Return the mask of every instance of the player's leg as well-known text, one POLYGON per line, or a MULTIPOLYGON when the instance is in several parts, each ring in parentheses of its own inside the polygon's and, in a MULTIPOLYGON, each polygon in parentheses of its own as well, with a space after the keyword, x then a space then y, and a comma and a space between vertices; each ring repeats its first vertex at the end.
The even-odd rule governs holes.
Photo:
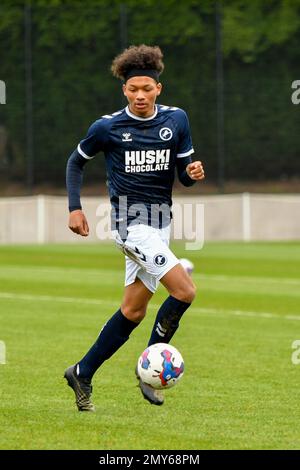
POLYGON ((128 236, 123 247, 130 256, 136 258, 138 263, 143 268, 140 272, 141 280, 154 292, 159 280, 164 285, 170 294, 159 310, 154 325, 149 341, 149 345, 159 342, 169 342, 178 327, 180 319, 184 313, 191 304, 195 296, 195 286, 191 278, 183 268, 174 254, 169 248, 170 225, 161 229, 157 229, 147 226, 138 225, 130 228, 128 236), (151 285, 147 284, 151 281, 151 285))
MULTIPOLYGON (((136 225, 129 228, 127 238, 124 242, 119 240, 119 246, 131 259, 127 258, 128 261, 126 270, 127 282, 130 282, 132 274, 131 269, 132 267, 134 276, 138 275, 140 279, 143 283, 151 292, 155 292, 159 281, 161 279, 174 268, 172 279, 170 275, 168 276, 170 285, 174 286, 172 292, 176 290, 178 298, 169 297, 159 310, 152 334, 155 334, 155 339, 150 344, 161 341, 167 343, 167 338, 172 336, 176 330, 179 318, 190 304, 193 296, 193 285, 188 277, 182 277, 186 274, 175 255, 171 251, 168 246, 170 228, 161 229, 155 229, 148 226, 136 225), (174 280, 181 281, 182 290, 179 292, 180 285, 174 285, 174 280), (137 272, 138 266, 141 266, 137 272), (170 281, 174 278, 173 282, 170 281)), ((164 400, 161 391, 156 390, 144 383, 139 378, 139 385, 144 397, 151 403, 157 405, 161 405, 164 400)), ((142 311, 137 314, 142 316, 142 311)))
MULTIPOLYGON (((151 283, 151 277, 146 275, 148 274, 140 271, 139 275, 143 278, 143 282, 137 278, 134 283, 129 285, 125 289, 121 310, 126 317, 132 321, 139 322, 143 319, 146 313, 147 305, 153 294, 145 285, 144 282, 150 287, 151 283)), ((155 390, 147 384, 143 383, 137 373, 137 368, 136 370, 136 375, 139 382, 139 386, 144 398, 150 402, 151 404, 162 405, 164 400, 162 393, 158 390, 155 390)))
POLYGON ((125 287, 124 295, 121 307, 107 322, 103 327, 95 343, 83 358, 78 362, 77 369, 77 374, 81 377, 91 379, 94 374, 104 361, 108 359, 128 340, 131 333, 138 325, 145 315, 147 306, 152 294, 137 277, 135 282, 125 287))
POLYGON ((181 301, 188 303, 192 303, 195 297, 196 293, 196 287, 192 279, 180 263, 175 266, 162 277, 160 281, 168 291, 170 295, 181 301))
POLYGON ((123 298, 121 306, 121 310, 124 316, 129 320, 136 323, 140 323, 143 319, 146 314, 147 305, 153 294, 138 277, 132 284, 126 286, 124 292, 123 298))
MULTIPOLYGON (((191 279, 181 265, 182 264, 177 264, 169 269, 160 279, 161 283, 166 287, 170 295, 161 306, 157 314, 148 344, 149 346, 158 342, 168 343, 175 333, 178 328, 181 317, 191 304, 195 296, 195 287, 191 279)), ((158 391, 155 393, 159 392, 159 396, 156 396, 156 402, 152 400, 152 401, 144 395, 150 402, 158 405, 163 403, 164 399, 162 392, 158 391)), ((165 248, 164 255, 170 257, 171 257, 169 252, 165 248)), ((150 388, 147 392, 149 393, 150 388)))
MULTIPOLYGON (((160 230, 149 227, 137 227, 132 229, 126 244, 127 251, 129 250, 132 257, 136 253, 140 258, 139 263, 145 268, 138 273, 141 279, 154 293, 160 280, 169 288, 170 296, 164 303, 159 310, 157 317, 155 321, 149 344, 160 342, 168 342, 175 332, 178 327, 179 320, 186 309, 190 306, 195 294, 195 286, 175 256, 168 247, 169 233, 169 227, 160 230)), ((162 405, 164 401, 163 392, 155 389, 143 382, 135 371, 139 380, 139 386, 143 395, 151 404, 162 405)))
MULTIPOLYGON (((195 294, 195 287, 192 281, 180 264, 176 264, 176 259, 172 259, 171 253, 164 248, 164 251, 160 250, 165 259, 169 258, 171 268, 161 278, 162 284, 166 287, 170 294, 167 300, 163 303, 158 312, 148 345, 160 342, 168 343, 178 328, 180 318, 190 305, 194 298, 195 294)), ((150 403, 157 405, 162 405, 164 401, 164 396, 162 391, 153 389, 152 387, 146 384, 140 379, 136 369, 136 374, 139 380, 139 385, 143 395, 150 403)))
POLYGON ((177 264, 160 279, 160 281, 168 291, 170 295, 161 306, 157 314, 151 334, 148 345, 154 344, 160 342, 169 343, 178 328, 181 317, 190 306, 194 299, 196 292, 195 286, 191 278, 186 272, 180 264, 177 264))
POLYGON ((74 389, 77 404, 79 411, 94 411, 94 406, 90 400, 92 390, 91 381, 92 377, 105 360, 109 359, 128 339, 130 334, 138 325, 145 315, 148 302, 153 294, 137 277, 131 284, 125 287, 124 295, 121 307, 108 321, 103 327, 96 341, 84 357, 76 364, 68 368, 65 373, 65 377, 70 387, 74 389))

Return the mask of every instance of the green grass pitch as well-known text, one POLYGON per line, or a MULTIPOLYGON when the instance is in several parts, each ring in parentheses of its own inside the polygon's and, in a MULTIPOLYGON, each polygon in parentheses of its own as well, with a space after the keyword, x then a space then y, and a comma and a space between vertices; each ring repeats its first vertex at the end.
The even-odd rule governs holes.
POLYGON ((129 341, 94 376, 93 400, 98 410, 93 414, 78 413, 75 407, 73 393, 62 378, 65 368, 80 358, 94 341, 106 320, 118 309, 123 292, 124 258, 112 243, 100 244, 0 247, 0 340, 6 344, 6 364, 0 364, 0 449, 189 449, 300 449, 300 402, 299 398, 300 366, 292 363, 292 343, 300 337, 300 243, 209 243, 199 252, 185 252, 183 245, 172 245, 177 256, 189 257, 195 264, 194 280, 198 288, 197 299, 183 318, 179 329, 172 342, 181 352, 185 360, 185 375, 178 386, 165 392, 165 404, 161 407, 152 406, 143 399, 137 387, 134 371, 137 358, 146 345, 157 309, 167 294, 161 286, 152 300, 145 320, 133 333, 129 341))

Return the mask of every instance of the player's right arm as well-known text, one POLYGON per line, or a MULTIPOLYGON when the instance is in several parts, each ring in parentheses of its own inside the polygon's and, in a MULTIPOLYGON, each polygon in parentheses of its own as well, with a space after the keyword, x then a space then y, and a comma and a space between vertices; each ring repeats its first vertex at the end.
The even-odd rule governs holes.
POLYGON ((71 155, 67 163, 66 180, 69 202, 69 221, 68 226, 73 232, 82 236, 88 236, 89 230, 88 223, 82 209, 80 198, 80 192, 82 183, 83 173, 83 168, 88 160, 83 158, 76 149, 71 155))
POLYGON ((106 134, 106 129, 103 125, 103 120, 97 120, 89 129, 87 135, 79 144, 77 148, 68 159, 66 173, 66 181, 69 204, 69 227, 73 232, 82 236, 88 236, 89 232, 89 228, 87 220, 82 210, 80 197, 83 175, 83 169, 86 163, 93 158, 100 151, 104 149, 106 134))
POLYGON ((87 220, 82 210, 75 210, 70 213, 69 218, 69 222, 68 226, 73 232, 78 234, 82 236, 88 236, 89 234, 89 228, 87 220))

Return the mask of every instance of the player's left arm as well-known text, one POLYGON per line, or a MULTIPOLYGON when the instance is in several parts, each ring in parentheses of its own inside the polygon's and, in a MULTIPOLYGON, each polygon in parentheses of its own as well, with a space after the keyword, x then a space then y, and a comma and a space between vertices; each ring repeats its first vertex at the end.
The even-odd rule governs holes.
POLYGON ((190 156, 182 158, 178 158, 176 163, 178 176, 179 180, 184 186, 188 187, 194 185, 197 180, 201 180, 205 178, 203 166, 201 162, 199 161, 192 162, 190 156))
POLYGON ((205 174, 202 162, 200 161, 194 161, 196 162, 189 163, 186 168, 186 172, 189 177, 193 180, 201 180, 205 178, 205 174))
POLYGON ((196 161, 192 162, 191 154, 194 152, 190 130, 189 121, 186 113, 183 110, 179 109, 176 112, 176 116, 178 127, 179 143, 177 149, 177 159, 176 163, 178 174, 179 179, 183 185, 187 186, 191 186, 197 181, 201 180, 205 178, 204 169, 201 161, 196 161))

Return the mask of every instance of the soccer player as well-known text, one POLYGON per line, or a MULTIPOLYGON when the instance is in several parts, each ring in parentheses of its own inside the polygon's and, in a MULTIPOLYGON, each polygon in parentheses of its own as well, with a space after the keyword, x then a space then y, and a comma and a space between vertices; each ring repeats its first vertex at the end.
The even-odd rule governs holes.
MULTIPOLYGON (((164 68, 160 47, 142 45, 128 47, 114 59, 111 68, 114 76, 123 81, 123 92, 128 101, 128 106, 112 114, 103 116, 92 124, 86 136, 79 144, 68 160, 66 177, 69 200, 69 229, 84 237, 89 235, 89 227, 80 202, 80 190, 84 165, 100 152, 105 154, 110 199, 112 207, 112 230, 117 246, 125 253, 126 261, 125 290, 121 305, 103 327, 95 343, 81 360, 67 369, 64 376, 75 394, 78 411, 95 411, 91 401, 92 377, 103 362, 111 357, 126 341, 145 316, 148 303, 156 290, 159 282, 165 287, 169 295, 158 311, 149 340, 148 345, 160 342, 169 343, 178 327, 180 319, 195 298, 195 285, 174 254, 169 248, 172 196, 175 169, 182 184, 189 187, 205 177, 201 161, 192 162, 193 149, 187 115, 183 110, 176 107, 156 104, 156 100, 163 89, 159 77, 164 68)), ((162 405, 164 400, 163 393, 145 384, 137 375, 140 389, 145 399, 156 405, 162 405)))

